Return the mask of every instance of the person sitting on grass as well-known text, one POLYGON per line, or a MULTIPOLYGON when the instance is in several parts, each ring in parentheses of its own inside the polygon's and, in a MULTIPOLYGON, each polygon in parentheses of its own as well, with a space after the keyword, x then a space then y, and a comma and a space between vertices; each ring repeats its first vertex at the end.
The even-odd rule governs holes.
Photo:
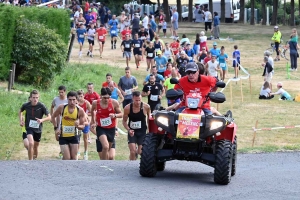
POLYGON ((284 85, 280 82, 278 82, 277 85, 278 91, 274 93, 270 93, 270 95, 281 95, 280 99, 278 100, 292 100, 292 98, 290 94, 282 88, 283 86, 284 85))
POLYGON ((270 99, 274 98, 274 95, 270 95, 271 91, 269 82, 267 81, 266 80, 260 91, 259 99, 270 99))

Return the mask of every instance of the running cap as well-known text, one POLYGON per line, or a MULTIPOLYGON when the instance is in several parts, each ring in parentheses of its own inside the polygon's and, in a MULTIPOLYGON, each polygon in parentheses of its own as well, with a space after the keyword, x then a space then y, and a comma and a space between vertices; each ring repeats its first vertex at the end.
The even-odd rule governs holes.
POLYGON ((198 67, 196 63, 194 62, 189 62, 186 66, 185 72, 192 71, 196 72, 198 69, 198 67))
POLYGON ((157 51, 157 55, 159 55, 163 53, 161 52, 163 51, 159 50, 157 51))

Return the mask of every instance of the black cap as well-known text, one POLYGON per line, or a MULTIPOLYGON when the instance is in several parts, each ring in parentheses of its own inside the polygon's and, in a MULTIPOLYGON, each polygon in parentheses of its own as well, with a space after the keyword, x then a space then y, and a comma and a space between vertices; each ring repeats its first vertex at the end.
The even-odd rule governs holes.
POLYGON ((194 62, 189 62, 186 66, 185 72, 190 71, 195 71, 193 72, 198 71, 198 67, 196 63, 194 62))

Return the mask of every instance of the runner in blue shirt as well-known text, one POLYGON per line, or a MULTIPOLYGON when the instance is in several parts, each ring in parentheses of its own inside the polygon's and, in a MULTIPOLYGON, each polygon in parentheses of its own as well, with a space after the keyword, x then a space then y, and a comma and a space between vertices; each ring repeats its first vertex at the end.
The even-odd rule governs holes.
POLYGON ((217 49, 217 42, 215 42, 213 43, 213 47, 214 48, 210 49, 211 55, 215 55, 217 59, 219 57, 220 53, 220 49, 217 49))
POLYGON ((154 59, 155 62, 157 67, 157 73, 163 76, 164 76, 164 73, 166 69, 166 64, 168 63, 168 59, 164 56, 162 56, 162 51, 160 50, 157 51, 157 55, 154 59))
MULTIPOLYGON (((152 66, 151 70, 151 74, 154 75, 155 79, 155 82, 160 83, 163 85, 165 80, 163 76, 157 73, 157 68, 156 66, 152 66)), ((149 75, 147 75, 143 83, 143 85, 146 85, 149 81, 150 77, 150 73, 149 75)))
POLYGON ((238 70, 240 69, 239 64, 240 66, 240 51, 238 50, 238 46, 236 45, 234 45, 234 50, 232 54, 233 60, 233 65, 235 72, 235 77, 233 78, 238 78, 238 70))
POLYGON ((221 52, 219 56, 219 65, 223 72, 222 75, 221 80, 225 81, 223 80, 225 80, 225 76, 227 69, 227 65, 226 61, 228 60, 228 56, 225 52, 225 48, 223 45, 221 48, 221 52))
POLYGON ((111 49, 116 49, 116 45, 118 34, 118 30, 117 28, 118 24, 118 20, 116 19, 116 15, 113 15, 111 20, 110 20, 108 24, 109 24, 110 28, 111 42, 111 49))
POLYGON ((195 51, 192 49, 190 44, 188 44, 187 43, 185 52, 189 58, 189 62, 193 62, 194 61, 195 51))
POLYGON ((76 31, 78 42, 80 46, 79 57, 83 56, 82 55, 82 48, 85 38, 85 37, 87 34, 87 32, 85 28, 84 29, 84 25, 82 22, 80 25, 80 29, 79 27, 76 31))

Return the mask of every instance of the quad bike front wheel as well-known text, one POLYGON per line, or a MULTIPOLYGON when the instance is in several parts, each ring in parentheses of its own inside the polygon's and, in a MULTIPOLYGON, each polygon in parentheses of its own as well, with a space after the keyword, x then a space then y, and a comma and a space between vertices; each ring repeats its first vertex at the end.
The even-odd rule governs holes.
POLYGON ((148 133, 150 134, 146 134, 144 141, 143 140, 142 150, 140 162, 140 168, 139 172, 141 176, 146 177, 153 177, 156 175, 157 171, 157 163, 156 159, 157 153, 158 139, 157 135, 156 135, 152 133, 148 133))
POLYGON ((234 176, 236 174, 236 170, 237 154, 237 136, 235 136, 233 145, 232 146, 232 152, 233 150, 232 155, 232 163, 231 176, 234 176))
POLYGON ((215 161, 214 178, 214 182, 218 184, 225 185, 226 185, 231 182, 231 177, 232 169, 231 171, 232 165, 232 155, 233 157, 232 149, 232 145, 231 141, 225 140, 219 140, 221 141, 217 141, 216 148, 215 161))

